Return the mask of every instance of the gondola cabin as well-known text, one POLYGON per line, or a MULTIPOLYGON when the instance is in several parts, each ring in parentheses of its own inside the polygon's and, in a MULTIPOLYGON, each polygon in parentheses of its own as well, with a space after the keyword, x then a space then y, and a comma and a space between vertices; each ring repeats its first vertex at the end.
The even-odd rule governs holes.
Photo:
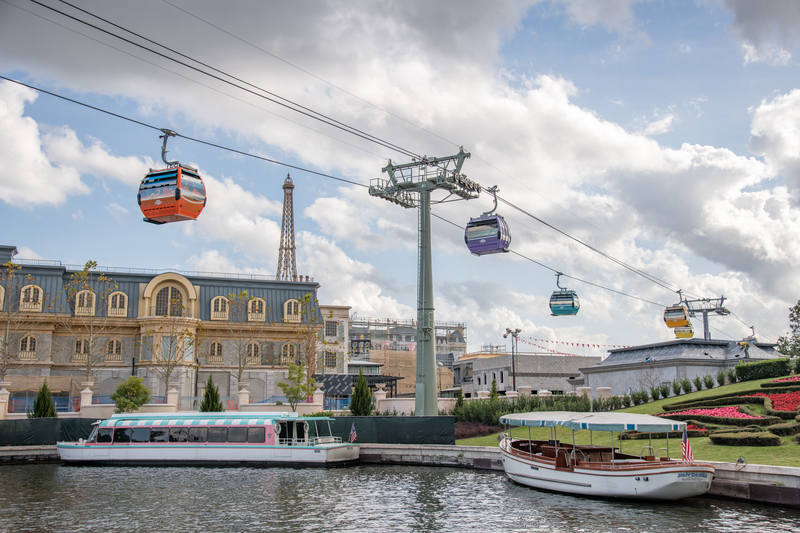
POLYGON ((200 176, 195 170, 182 166, 160 170, 151 170, 141 181, 137 198, 145 221, 157 224, 197 219, 206 204, 206 196, 204 184, 200 176))
POLYGON ((465 241, 471 253, 478 256, 497 253, 508 252, 511 240, 509 229, 502 216, 497 215, 484 215, 470 220, 465 231, 465 241))
POLYGON ((675 336, 677 339, 692 338, 694 335, 693 327, 690 321, 689 326, 681 326, 674 328, 675 336))
POLYGON ((552 293, 549 304, 553 316, 567 316, 576 315, 580 308, 580 301, 576 292, 568 289, 562 289, 552 293))
POLYGON ((690 326, 690 323, 688 313, 685 307, 681 306, 674 306, 672 307, 667 307, 664 312, 664 320, 667 326, 671 328, 690 326))

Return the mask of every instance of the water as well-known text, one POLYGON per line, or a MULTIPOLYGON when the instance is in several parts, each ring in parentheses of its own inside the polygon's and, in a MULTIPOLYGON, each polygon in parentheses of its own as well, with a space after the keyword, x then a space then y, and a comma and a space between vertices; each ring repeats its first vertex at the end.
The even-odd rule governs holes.
POLYGON ((542 492, 512 484, 500 473, 459 469, 396 466, 361 466, 332 469, 263 469, 74 467, 42 464, 0 467, 0 532, 100 531, 111 532, 205 531, 210 532, 333 532, 344 531, 371 532, 614 532, 765 532, 794 531, 800 522, 800 510, 701 498, 675 503, 654 503, 609 501, 542 492))

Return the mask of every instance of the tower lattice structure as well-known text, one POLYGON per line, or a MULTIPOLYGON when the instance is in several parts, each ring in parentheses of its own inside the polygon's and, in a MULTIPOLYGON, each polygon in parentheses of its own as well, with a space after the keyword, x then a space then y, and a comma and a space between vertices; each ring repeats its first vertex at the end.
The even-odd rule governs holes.
POLYGON ((278 264, 276 276, 278 280, 283 280, 290 281, 297 280, 297 274, 295 248, 295 238, 293 212, 293 192, 294 186, 291 178, 288 173, 283 186, 284 194, 282 222, 278 264))

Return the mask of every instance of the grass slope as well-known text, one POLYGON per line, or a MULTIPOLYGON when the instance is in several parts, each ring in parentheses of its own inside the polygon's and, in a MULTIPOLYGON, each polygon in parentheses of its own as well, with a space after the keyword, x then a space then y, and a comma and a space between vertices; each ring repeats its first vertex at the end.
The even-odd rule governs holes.
MULTIPOLYGON (((734 462, 743 455, 748 463, 755 464, 800 467, 800 445, 796 444, 791 436, 781 438, 783 445, 775 447, 752 447, 720 446, 712 444, 709 438, 692 438, 691 443, 695 460, 734 462)), ((678 401, 695 400, 728 392, 761 391, 760 384, 775 378, 765 379, 733 384, 669 398, 621 410, 619 412, 639 413, 654 415, 663 413, 662 405, 678 401)), ((589 444, 591 440, 594 444, 611 445, 610 432, 589 432, 584 430, 575 432, 575 444, 589 444)), ((669 446, 670 458, 681 458, 681 438, 671 438, 667 444, 667 439, 652 439, 652 447, 656 450, 669 446)), ((644 447, 648 445, 648 440, 615 440, 615 446, 620 446, 622 453, 641 454, 644 447)), ((487 436, 456 441, 456 445, 477 446, 498 446, 497 434, 487 436)), ((552 438, 550 428, 535 428, 530 431, 531 438, 544 440, 552 438)), ((557 438, 564 442, 572 442, 572 432, 561 427, 557 432, 557 438)), ((513 428, 512 436, 520 438, 528 438, 528 428, 513 428)), ((660 451, 659 456, 667 455, 660 451)))

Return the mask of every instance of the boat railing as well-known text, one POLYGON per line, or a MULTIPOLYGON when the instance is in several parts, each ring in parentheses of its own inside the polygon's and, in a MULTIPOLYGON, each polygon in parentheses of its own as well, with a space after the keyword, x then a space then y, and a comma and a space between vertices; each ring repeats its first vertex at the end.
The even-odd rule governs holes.
POLYGON ((310 439, 310 443, 312 446, 324 444, 341 444, 342 442, 341 437, 329 436, 321 436, 310 439))
POLYGON ((644 446, 640 454, 639 455, 640 458, 643 458, 649 455, 655 456, 656 454, 654 449, 652 446, 648 445, 649 446, 644 446), (651 454, 645 454, 645 450, 649 450, 648 449, 653 453, 651 454))

